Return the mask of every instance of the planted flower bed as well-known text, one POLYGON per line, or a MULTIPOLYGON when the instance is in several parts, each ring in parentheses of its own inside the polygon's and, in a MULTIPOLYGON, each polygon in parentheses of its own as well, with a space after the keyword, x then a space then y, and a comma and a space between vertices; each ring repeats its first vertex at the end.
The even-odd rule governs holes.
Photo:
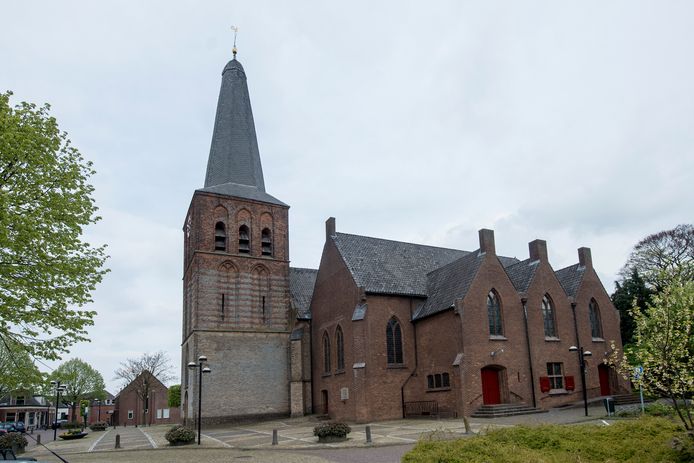
POLYGON ((347 434, 351 433, 351 428, 346 423, 332 422, 322 423, 314 427, 314 435, 318 437, 320 443, 325 443, 345 441, 347 438, 347 434))
POLYGON ((74 440, 83 438, 88 435, 88 433, 80 431, 81 430, 72 430, 57 436, 64 440, 74 440))

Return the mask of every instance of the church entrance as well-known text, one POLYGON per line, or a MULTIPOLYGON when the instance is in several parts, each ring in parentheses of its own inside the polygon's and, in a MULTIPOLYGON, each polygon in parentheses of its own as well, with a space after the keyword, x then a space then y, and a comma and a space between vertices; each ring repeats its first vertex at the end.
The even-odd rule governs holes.
POLYGON ((600 364, 598 367, 599 378, 600 388, 600 392, 602 396, 606 396, 611 394, 610 381, 610 367, 604 364, 600 364))
POLYGON ((496 366, 487 366, 481 370, 482 393, 484 405, 493 405, 502 403, 502 384, 504 380, 503 374, 505 373, 505 368, 496 366))

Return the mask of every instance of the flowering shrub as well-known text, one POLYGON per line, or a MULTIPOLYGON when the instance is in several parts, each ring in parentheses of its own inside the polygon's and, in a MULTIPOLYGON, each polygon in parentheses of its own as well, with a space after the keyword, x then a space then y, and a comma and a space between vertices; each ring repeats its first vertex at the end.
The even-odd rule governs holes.
POLYGON ((190 428, 180 425, 176 425, 169 430, 164 436, 171 445, 177 445, 186 444, 190 443, 194 441, 196 436, 195 432, 190 428))
POLYGON ((327 423, 322 423, 314 427, 314 431, 313 432, 315 436, 319 437, 319 439, 329 437, 334 437, 343 438, 352 431, 348 424, 336 422, 329 422, 327 423))

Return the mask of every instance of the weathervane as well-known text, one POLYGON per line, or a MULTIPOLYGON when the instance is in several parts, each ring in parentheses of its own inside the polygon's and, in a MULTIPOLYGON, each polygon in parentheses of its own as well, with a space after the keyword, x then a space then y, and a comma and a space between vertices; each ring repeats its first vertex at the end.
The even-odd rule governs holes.
POLYGON ((236 43, 236 39, 239 28, 238 26, 233 26, 232 24, 231 29, 234 33, 234 42, 232 51, 234 56, 234 60, 236 57, 237 52, 236 43))

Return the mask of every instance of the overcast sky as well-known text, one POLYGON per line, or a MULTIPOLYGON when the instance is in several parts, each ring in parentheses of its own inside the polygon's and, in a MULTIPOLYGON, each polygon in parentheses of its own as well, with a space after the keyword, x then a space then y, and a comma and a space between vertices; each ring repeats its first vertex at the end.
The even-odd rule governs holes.
POLYGON ((194 190, 203 186, 222 69, 231 56, 234 24, 240 27, 237 45, 248 79, 267 191, 290 205, 290 253, 292 266, 317 268, 324 240, 324 220, 335 215, 338 231, 469 250, 478 248, 477 229, 494 228, 498 253, 525 259, 529 240, 547 239, 550 260, 555 270, 577 262, 576 248, 591 247, 594 263, 609 292, 632 246, 645 235, 692 221, 694 214, 694 3, 688 1, 480 2, 325 2, 37 1, 3 2, 0 32, 0 91, 13 90, 13 101, 50 102, 53 115, 98 173, 93 179, 102 221, 87 232, 89 242, 108 245, 110 272, 94 294, 95 326, 90 329, 91 343, 76 344, 64 360, 79 356, 102 372, 111 393, 120 389, 112 374, 122 360, 159 349, 168 352, 178 375, 180 367, 183 220, 194 190))

